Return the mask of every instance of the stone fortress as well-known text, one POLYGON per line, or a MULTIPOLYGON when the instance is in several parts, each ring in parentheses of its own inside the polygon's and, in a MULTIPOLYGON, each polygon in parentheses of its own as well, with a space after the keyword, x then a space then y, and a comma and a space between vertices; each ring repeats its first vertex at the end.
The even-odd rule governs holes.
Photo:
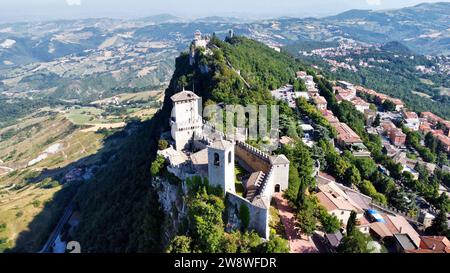
POLYGON ((250 222, 248 228, 255 231, 264 238, 269 239, 270 232, 269 227, 269 212, 271 200, 274 193, 280 193, 288 188, 289 172, 289 160, 283 155, 271 156, 247 144, 239 137, 226 135, 216 129, 211 125, 203 120, 200 114, 201 98, 191 91, 184 90, 170 97, 173 103, 172 115, 170 119, 172 144, 168 149, 159 152, 169 164, 168 170, 182 180, 194 176, 207 177, 211 186, 219 186, 224 190, 231 213, 228 214, 228 228, 232 229, 237 227, 239 211, 243 203, 250 209, 250 222), (241 181, 236 181, 235 163, 248 173, 241 181), (241 182, 244 192, 236 193, 236 184, 241 182))

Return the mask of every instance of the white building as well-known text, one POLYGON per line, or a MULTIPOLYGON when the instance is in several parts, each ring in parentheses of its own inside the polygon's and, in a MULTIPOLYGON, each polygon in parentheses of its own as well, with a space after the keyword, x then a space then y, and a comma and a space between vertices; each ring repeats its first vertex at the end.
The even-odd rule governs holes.
POLYGON ((173 101, 173 106, 170 123, 171 123, 171 137, 175 140, 176 146, 176 150, 182 150, 187 148, 187 144, 191 141, 195 132, 200 134, 202 130, 202 118, 199 111, 200 107, 200 98, 196 94, 191 91, 187 91, 183 90, 183 91, 176 94, 171 97, 172 103, 173 101))
POLYGON ((337 81, 337 85, 345 89, 351 90, 355 90, 355 86, 353 84, 346 81, 337 81))
POLYGON ((411 130, 414 131, 418 131, 420 126, 420 121, 418 115, 414 112, 404 111, 402 114, 403 117, 405 122, 405 126, 411 130))
POLYGON ((208 171, 209 183, 213 186, 219 186, 224 189, 224 193, 228 192, 235 193, 235 167, 234 148, 234 144, 231 142, 223 140, 217 140, 211 144, 208 148, 208 171))

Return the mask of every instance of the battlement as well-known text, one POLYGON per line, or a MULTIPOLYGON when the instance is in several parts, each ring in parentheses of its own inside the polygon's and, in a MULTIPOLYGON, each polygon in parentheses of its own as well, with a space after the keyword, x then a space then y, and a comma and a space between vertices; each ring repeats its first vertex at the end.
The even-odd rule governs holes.
POLYGON ((269 155, 254 147, 244 142, 240 141, 236 141, 236 145, 240 147, 246 151, 254 155, 262 160, 267 161, 267 163, 270 163, 270 157, 269 155))
POLYGON ((270 170, 266 176, 265 176, 264 180, 262 180, 260 185, 258 185, 257 195, 264 195, 266 189, 269 184, 273 184, 271 183, 274 176, 274 167, 272 166, 270 170))

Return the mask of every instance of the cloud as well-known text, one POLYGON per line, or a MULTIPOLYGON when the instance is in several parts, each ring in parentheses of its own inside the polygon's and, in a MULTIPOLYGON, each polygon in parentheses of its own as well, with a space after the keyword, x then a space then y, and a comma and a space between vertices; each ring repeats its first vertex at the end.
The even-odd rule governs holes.
POLYGON ((80 6, 81 4, 81 0, 66 0, 67 5, 72 6, 80 6))
POLYGON ((367 4, 373 6, 377 6, 381 5, 381 0, 366 0, 367 4))

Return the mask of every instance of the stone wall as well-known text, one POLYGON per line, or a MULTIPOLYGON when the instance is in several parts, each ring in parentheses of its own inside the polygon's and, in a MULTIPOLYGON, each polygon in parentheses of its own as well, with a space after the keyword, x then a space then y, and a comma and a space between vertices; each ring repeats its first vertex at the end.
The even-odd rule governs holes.
POLYGON ((271 167, 269 154, 268 155, 253 147, 243 142, 237 141, 235 147, 235 153, 238 158, 255 171, 261 171, 267 174, 270 170, 271 167))
POLYGON ((227 200, 229 209, 236 209, 238 212, 242 204, 244 204, 249 208, 250 214, 250 220, 248 230, 253 230, 257 232, 260 236, 268 240, 270 236, 269 219, 269 209, 256 206, 245 199, 237 195, 227 192, 227 200))

